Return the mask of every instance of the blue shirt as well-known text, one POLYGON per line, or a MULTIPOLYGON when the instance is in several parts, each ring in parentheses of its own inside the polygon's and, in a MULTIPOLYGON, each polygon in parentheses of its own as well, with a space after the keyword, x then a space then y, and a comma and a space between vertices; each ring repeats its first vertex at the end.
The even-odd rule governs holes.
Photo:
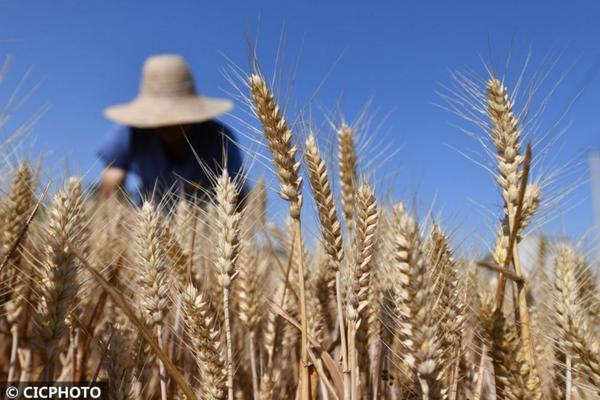
POLYGON ((220 175, 224 160, 225 153, 229 175, 234 176, 240 172, 242 167, 242 155, 236 144, 232 142, 235 138, 229 128, 218 122, 213 120, 193 125, 187 132, 187 141, 181 158, 176 160, 168 156, 163 142, 160 136, 151 129, 143 129, 117 125, 109 133, 99 151, 98 156, 108 165, 120 168, 139 177, 141 183, 139 191, 143 199, 154 194, 160 195, 169 190, 183 190, 188 194, 194 191, 194 185, 198 185, 206 189, 211 187, 211 180, 204 169, 208 168, 214 175, 220 175), (199 164, 198 159, 204 164, 204 168, 199 164))

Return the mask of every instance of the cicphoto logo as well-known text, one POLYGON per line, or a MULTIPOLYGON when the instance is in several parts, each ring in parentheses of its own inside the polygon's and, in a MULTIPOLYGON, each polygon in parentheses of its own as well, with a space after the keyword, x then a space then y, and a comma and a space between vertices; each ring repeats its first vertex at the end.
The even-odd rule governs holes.
POLYGON ((13 399, 83 399, 81 400, 95 399, 100 400, 105 399, 106 390, 107 386, 105 382, 87 383, 52 382, 50 383, 21 383, 17 384, 2 383, 3 389, 4 399, 12 400, 13 399))

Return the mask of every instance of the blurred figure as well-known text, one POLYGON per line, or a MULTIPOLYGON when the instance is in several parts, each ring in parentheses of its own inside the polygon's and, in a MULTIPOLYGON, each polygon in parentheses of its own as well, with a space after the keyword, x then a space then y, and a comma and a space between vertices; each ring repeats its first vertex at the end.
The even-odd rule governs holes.
POLYGON ((106 138, 99 152, 99 156, 107 166, 102 173, 100 191, 104 199, 124 185, 129 172, 137 175, 141 181, 139 192, 142 198, 163 194, 170 190, 190 194, 199 188, 210 189, 212 185, 206 170, 201 166, 199 160, 212 173, 220 174, 221 168, 226 167, 233 177, 241 171, 242 157, 239 148, 231 141, 235 139, 229 128, 214 119, 232 109, 233 105, 229 100, 205 97, 197 94, 192 75, 186 62, 179 55, 156 55, 148 58, 144 64, 139 95, 129 103, 108 107, 104 113, 107 118, 118 123, 106 138))

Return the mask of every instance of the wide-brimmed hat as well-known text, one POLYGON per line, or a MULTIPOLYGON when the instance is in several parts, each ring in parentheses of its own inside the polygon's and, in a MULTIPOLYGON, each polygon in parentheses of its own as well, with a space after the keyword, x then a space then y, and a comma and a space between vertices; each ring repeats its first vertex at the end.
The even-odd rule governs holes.
POLYGON ((203 122, 214 118, 231 110, 234 106, 230 100, 205 97, 197 94, 191 72, 185 60, 180 55, 156 55, 148 58, 144 64, 140 86, 140 91, 137 97, 128 103, 111 106, 104 110, 104 114, 107 118, 125 125, 141 128, 147 128, 203 122))

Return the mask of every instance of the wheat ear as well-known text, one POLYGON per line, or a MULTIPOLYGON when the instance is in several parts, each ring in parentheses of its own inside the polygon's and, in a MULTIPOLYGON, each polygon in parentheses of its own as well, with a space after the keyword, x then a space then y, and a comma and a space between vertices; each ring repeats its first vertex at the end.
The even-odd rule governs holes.
MULTIPOLYGON (((498 260, 501 267, 507 268, 513 251, 510 247, 510 239, 515 229, 519 199, 523 159, 521 152, 521 132, 518 121, 513 111, 513 104, 503 83, 494 77, 489 80, 487 87, 487 100, 488 114, 491 124, 489 133, 496 151, 496 159, 498 172, 497 181, 500 187, 504 204, 504 212, 505 216, 501 221, 501 225, 495 253, 501 252, 502 260, 498 260)), ((501 274, 498 286, 497 301, 497 308, 501 309, 504 298, 505 277, 501 274)))
MULTIPOLYGON (((564 346, 563 352, 572 357, 576 357, 575 361, 581 364, 585 376, 596 389, 596 394, 600 396, 600 365, 599 346, 597 341, 592 334, 593 329, 585 310, 581 308, 582 300, 579 295, 579 284, 577 274, 577 263, 575 250, 571 247, 562 244, 559 248, 554 261, 555 276, 554 287, 554 306, 555 312, 554 316, 560 337, 556 337, 556 342, 564 346)), ((562 383, 562 376, 554 380, 562 383)), ((558 389, 564 391, 564 387, 558 389)))
POLYGON ((402 204, 394 205, 393 223, 393 272, 396 276, 397 284, 396 290, 397 294, 396 308, 399 330, 397 335, 403 346, 403 360, 417 376, 421 387, 423 399, 441 399, 441 391, 439 379, 440 372, 439 351, 439 344, 436 340, 436 328, 431 314, 433 286, 427 283, 428 277, 427 266, 422 252, 420 234, 417 223, 413 217, 408 214, 402 204))
MULTIPOLYGON (((140 295, 139 297, 140 307, 146 323, 150 325, 155 332, 158 344, 162 350, 164 345, 162 337, 164 320, 167 314, 169 302, 169 293, 170 289, 169 270, 167 266, 168 255, 165 246, 165 231, 164 224, 159 213, 150 202, 145 202, 138 214, 138 226, 136 238, 136 245, 137 261, 140 269, 139 280, 140 295)), ((167 396, 167 377, 163 362, 159 360, 159 368, 161 388, 161 398, 165 400, 167 396)))
MULTIPOLYGON (((496 252, 502 251, 503 258, 499 265, 507 269, 513 250, 509 242, 515 228, 519 198, 523 159, 521 152, 521 132, 518 121, 513 111, 513 104, 503 83, 494 77, 489 80, 487 87, 487 100, 488 114, 491 124, 489 133, 496 151, 496 159, 498 172, 497 181, 500 187, 504 204, 504 212, 505 216, 501 221, 498 243, 496 252)), ((502 274, 498 285, 497 302, 497 309, 501 308, 504 297, 505 278, 502 274)))
POLYGON ((2 255, 9 256, 7 263, 11 268, 0 273, 0 282, 3 282, 2 275, 8 276, 8 293, 0 296, 0 308, 4 298, 11 298, 5 305, 6 311, 6 319, 11 331, 12 339, 11 357, 9 364, 8 382, 14 382, 17 360, 17 352, 20 332, 27 326, 27 300, 33 271, 21 262, 21 248, 25 238, 19 239, 20 231, 26 223, 33 205, 34 195, 32 185, 31 169, 27 163, 23 163, 17 170, 13 179, 11 190, 3 211, 4 230, 2 234, 2 255), (11 252, 11 247, 18 241, 17 248, 11 252))
POLYGON ((254 231, 260 230, 261 231, 265 229, 267 212, 267 188, 264 180, 261 176, 248 194, 246 201, 247 206, 244 213, 243 218, 248 220, 247 225, 254 231))
MULTIPOLYGON (((4 223, 2 235, 2 254, 7 254, 11 246, 15 241, 19 235, 21 229, 27 220, 31 209, 33 205, 34 193, 32 185, 33 183, 31 169, 27 163, 23 163, 16 171, 12 184, 9 196, 4 206, 3 215, 3 219, 4 223)), ((21 253, 17 250, 12 253, 9 263, 17 267, 21 257, 21 253)))
POLYGON ((357 178, 357 159, 355 147, 355 141, 353 129, 343 122, 338 131, 338 157, 339 173, 341 188, 341 198, 344 218, 350 231, 354 225, 355 201, 357 178))
POLYGON ((238 262, 239 272, 236 283, 239 311, 239 317, 243 325, 248 331, 248 342, 247 351, 249 355, 251 370, 254 397, 258 399, 260 389, 257 362, 256 346, 257 342, 257 333, 261 328, 262 317, 261 313, 262 299, 262 294, 261 287, 263 283, 264 276, 259 268, 263 264, 259 263, 260 255, 258 248, 258 243, 248 236, 240 240, 240 246, 238 262))
MULTIPOLYGON (((12 293, 17 289, 13 287, 15 283, 20 286, 19 271, 21 256, 20 248, 24 240, 20 239, 17 249, 12 250, 11 248, 18 239, 22 228, 26 222, 33 204, 33 195, 31 170, 28 164, 24 163, 16 170, 9 195, 2 207, 2 218, 3 224, 1 253, 8 258, 6 261, 10 268, 0 271, 0 283, 7 282, 8 292, 0 294, 0 308, 12 293)), ((17 299, 22 296, 14 294, 13 299, 20 303, 17 299)), ((20 274, 25 278, 27 274, 20 274)), ((20 309, 20 305, 16 307, 20 309)))
POLYGON ((432 268, 431 278, 434 285, 433 293, 436 299, 434 313, 441 320, 436 330, 437 341, 443 350, 439 358, 443 365, 441 369, 447 388, 451 387, 458 379, 453 368, 461 355, 461 347, 465 326, 465 310, 466 306, 464 298, 466 287, 465 281, 458 278, 456 263, 447 236, 438 225, 434 225, 430 234, 425 250, 427 262, 432 268))
POLYGON ((107 369, 108 381, 110 382, 108 395, 110 399, 119 400, 128 400, 132 398, 132 389, 131 385, 132 377, 132 362, 129 351, 131 344, 128 338, 127 331, 121 328, 116 328, 111 331, 108 346, 108 353, 106 371, 107 369))
POLYGON ((348 373, 348 355, 344 317, 340 269, 343 258, 343 240, 340 226, 325 164, 322 158, 313 135, 311 134, 306 141, 305 158, 310 181, 318 213, 325 251, 328 257, 329 264, 334 273, 335 282, 328 282, 328 286, 335 285, 336 300, 341 342, 342 360, 342 365, 345 380, 344 387, 347 397, 350 393, 351 382, 348 373))
POLYGON ((232 281, 236 273, 236 265, 239 249, 239 230, 240 214, 237 209, 238 201, 237 187, 230 178, 225 168, 217 180, 215 189, 216 197, 216 224, 217 232, 216 255, 216 265, 220 275, 220 279, 223 291, 224 319, 226 338, 227 384, 229 400, 233 400, 234 395, 233 386, 233 351, 230 314, 230 294, 232 281))
POLYGON ((154 327, 162 323, 166 315, 169 302, 169 271, 167 267, 167 252, 164 246, 164 227, 160 214, 150 202, 145 202, 138 213, 138 223, 135 241, 137 260, 139 268, 140 306, 146 323, 154 327))
POLYGON ((487 328, 489 330, 488 335, 491 339, 490 350, 490 354, 494 366, 497 398, 514 399, 542 399, 542 393, 541 386, 536 373, 528 362, 520 339, 516 332, 515 326, 507 321, 501 310, 495 310, 491 313, 487 328))
POLYGON ((506 214, 511 218, 510 224, 514 222, 518 200, 520 181, 520 167, 524 161, 520 151, 521 147, 520 141, 521 133, 517 119, 513 111, 513 104, 509 98, 506 87, 497 78, 493 78, 488 82, 487 93, 488 115, 492 123, 492 128, 489 133, 497 152, 496 158, 498 165, 498 175, 497 180, 502 192, 506 214))
POLYGON ((221 351, 220 332, 216 323, 215 314, 204 297, 190 283, 185 290, 182 297, 182 307, 185 324, 192 346, 192 350, 196 357, 196 363, 200 373, 200 388, 203 398, 214 400, 225 400, 228 394, 227 383, 228 376, 226 362, 221 351))
POLYGON ((297 148, 292 143, 292 133, 263 77, 257 74, 253 74, 248 78, 255 112, 263 126, 264 134, 276 168, 280 183, 280 196, 289 203, 289 210, 290 216, 294 221, 295 230, 296 255, 299 267, 298 276, 300 304, 301 335, 300 395, 301 400, 308 400, 310 393, 307 329, 306 295, 304 277, 304 263, 303 259, 301 221, 302 194, 301 193, 302 179, 299 175, 299 170, 301 163, 296 161, 297 148))
POLYGON ((295 219, 299 219, 302 202, 301 188, 303 179, 298 175, 301 163, 296 161, 297 147, 292 143, 293 135, 291 131, 263 77, 257 74, 253 74, 248 77, 255 111, 263 126, 264 134, 276 168, 281 187, 280 196, 290 203, 290 216, 295 219))
POLYGON ((260 262, 260 253, 258 249, 258 244, 250 238, 240 239, 240 246, 238 263, 239 267, 239 273, 236 279, 236 284, 238 288, 238 300, 240 313, 239 317, 244 326, 251 332, 256 332, 260 328, 261 320, 261 293, 262 275, 259 270, 260 262))
POLYGON ((375 247, 378 216, 375 194, 367 184, 363 182, 358 188, 356 198, 356 228, 355 247, 356 255, 349 296, 347 313, 348 323, 348 346, 350 370, 352 387, 351 396, 353 400, 360 398, 360 389, 357 345, 356 340, 364 309, 367 305, 371 267, 371 262, 375 247))
MULTIPOLYGON (((487 97, 488 113, 492 126, 489 133, 497 152, 496 157, 498 172, 497 180, 501 190, 504 203, 505 217, 502 222, 504 231, 508 233, 508 240, 507 257, 501 266, 507 268, 511 259, 517 275, 522 276, 522 272, 516 242, 525 217, 527 223, 537 208, 539 197, 535 201, 531 189, 529 205, 525 202, 527 191, 527 180, 531 163, 531 144, 528 145, 525 157, 521 156, 521 130, 518 120, 513 111, 513 104, 503 83, 494 77, 489 80, 487 88, 487 97)), ((521 323, 520 330, 528 361, 532 368, 537 369, 537 361, 535 351, 535 345, 530 328, 529 314, 526 296, 523 283, 517 282, 518 312, 518 317, 521 323)), ((501 273, 497 291, 497 309, 501 310, 503 302, 506 277, 501 273)))
MULTIPOLYGON (((335 205, 325 164, 322 158, 313 135, 311 134, 306 141, 305 152, 305 157, 314 199, 316 204, 323 237, 323 245, 330 261, 330 265, 334 272, 338 272, 343 258, 343 242, 340 223, 338 219, 335 205)), ((334 285, 334 282, 329 282, 330 287, 334 285)))
POLYGON ((85 248, 86 243, 82 243, 79 235, 80 231, 86 224, 83 211, 84 202, 81 181, 72 177, 68 182, 66 189, 60 190, 55 196, 49 211, 49 217, 46 232, 46 244, 45 259, 43 265, 43 280, 39 290, 40 294, 38 314, 39 318, 38 326, 40 335, 44 341, 47 358, 45 369, 45 380, 53 380, 54 368, 58 342, 66 332, 65 320, 68 314, 73 309, 78 289, 78 281, 79 265, 73 252, 69 250, 68 245, 72 243, 76 244, 81 248, 85 248))

